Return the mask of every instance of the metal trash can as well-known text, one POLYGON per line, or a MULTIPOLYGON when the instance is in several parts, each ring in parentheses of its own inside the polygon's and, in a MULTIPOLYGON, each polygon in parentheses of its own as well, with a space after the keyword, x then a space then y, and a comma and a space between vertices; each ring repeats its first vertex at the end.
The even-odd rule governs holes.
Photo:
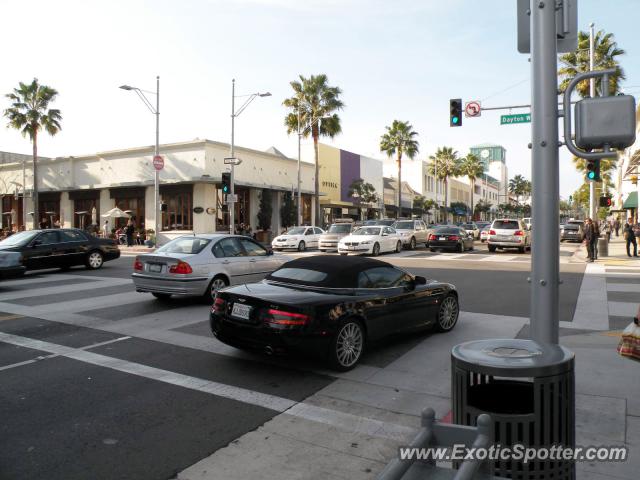
MULTIPOLYGON (((452 381, 453 423, 474 426, 479 415, 485 413, 490 414, 494 422, 494 440, 496 445, 509 446, 520 444, 529 447, 575 446, 574 353, 559 345, 548 345, 521 339, 490 339, 468 342, 455 346, 452 351, 452 381)), ((573 480, 575 476, 575 466, 573 462, 562 461, 536 460, 531 462, 495 460, 494 467, 495 476, 524 480, 546 478, 573 480)))
POLYGON ((607 257, 608 255, 608 242, 606 238, 607 237, 603 238, 599 238, 597 241, 598 257, 607 257))

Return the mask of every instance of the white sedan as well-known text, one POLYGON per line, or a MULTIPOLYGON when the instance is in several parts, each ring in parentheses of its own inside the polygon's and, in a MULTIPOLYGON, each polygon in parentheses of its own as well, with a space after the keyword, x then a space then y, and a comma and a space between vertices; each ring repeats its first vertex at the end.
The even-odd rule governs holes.
POLYGON ((392 228, 387 226, 366 226, 358 229, 351 234, 341 239, 338 245, 338 252, 342 255, 346 255, 350 253, 361 254, 369 254, 376 256, 382 252, 400 252, 402 248, 402 243, 400 235, 392 228))
POLYGON ((303 226, 299 227, 292 227, 285 233, 274 238, 272 242, 272 250, 295 249, 299 251, 304 251, 308 248, 317 248, 319 243, 320 236, 325 233, 321 228, 309 226, 303 226))

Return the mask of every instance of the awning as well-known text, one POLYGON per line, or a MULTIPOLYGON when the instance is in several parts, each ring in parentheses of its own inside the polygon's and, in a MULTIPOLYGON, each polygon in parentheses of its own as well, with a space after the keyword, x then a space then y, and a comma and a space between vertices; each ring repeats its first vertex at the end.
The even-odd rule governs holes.
POLYGON ((635 192, 631 192, 625 201, 622 208, 625 209, 634 209, 638 208, 638 191, 633 191, 635 192))

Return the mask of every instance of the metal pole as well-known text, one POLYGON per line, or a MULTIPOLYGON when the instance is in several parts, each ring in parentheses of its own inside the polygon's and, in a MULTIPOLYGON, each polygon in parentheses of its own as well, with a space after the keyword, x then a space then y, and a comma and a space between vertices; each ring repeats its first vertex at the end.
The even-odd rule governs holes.
POLYGON ((436 222, 440 222, 440 207, 438 197, 439 182, 437 170, 437 159, 434 155, 434 173, 435 189, 436 211, 436 222))
MULTIPOLYGON (((26 157, 23 157, 22 167, 23 179, 22 185, 23 193, 22 205, 23 207, 23 213, 22 217, 24 230, 27 230, 27 215, 26 192, 26 157)), ((60 226, 63 227, 63 225, 60 226)))
POLYGON ((532 234, 531 313, 531 338, 537 342, 558 344, 559 336, 558 304, 559 300, 559 168, 558 135, 557 74, 556 15, 554 2, 531 2, 531 54, 532 88, 532 221, 533 227, 532 234))
MULTIPOLYGON (((231 121, 231 134, 230 157, 235 159, 234 150, 234 138, 235 108, 235 79, 232 79, 232 98, 231 121)), ((230 234, 234 234, 235 208, 235 202, 227 202, 229 210, 230 227, 230 234)), ((230 195, 232 198, 235 193, 234 184, 234 165, 232 162, 231 167, 230 184, 230 195)))
MULTIPOLYGON (((594 181, 589 181, 589 215, 594 221, 597 215, 596 196, 596 186, 594 181)), ((594 71, 594 24, 593 22, 589 24, 590 29, 589 38, 589 71, 594 71)), ((596 94, 595 87, 595 78, 590 78, 590 97, 594 98, 596 94)))
POLYGON ((302 137, 300 123, 301 123, 300 106, 298 102, 297 122, 298 138, 298 151, 297 174, 297 225, 302 225, 301 195, 301 135, 302 137))
MULTIPOLYGON (((156 247, 158 244, 160 225, 158 212, 160 207, 159 202, 159 170, 154 168, 155 173, 154 176, 154 223, 155 239, 156 247)), ((156 105, 156 128, 155 151, 155 156, 159 156, 159 118, 160 114, 159 109, 159 76, 157 76, 156 105)))

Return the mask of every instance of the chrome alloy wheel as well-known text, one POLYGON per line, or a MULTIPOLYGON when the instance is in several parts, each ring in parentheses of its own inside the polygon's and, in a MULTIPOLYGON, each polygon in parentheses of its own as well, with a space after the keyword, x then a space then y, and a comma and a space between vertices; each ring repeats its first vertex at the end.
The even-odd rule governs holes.
POLYGON ((363 350, 363 334, 361 326, 354 322, 349 322, 343 326, 337 334, 336 349, 336 358, 341 367, 347 368, 353 366, 359 360, 363 350))
POLYGON ((459 313, 459 309, 458 302, 455 296, 451 295, 445 298, 442 302, 438 314, 438 326, 440 331, 449 331, 454 327, 457 321, 459 313))
POLYGON ((212 300, 213 299, 215 299, 216 293, 221 289, 226 287, 227 285, 224 279, 219 277, 213 280, 211 284, 210 291, 212 300))
POLYGON ((88 264, 91 269, 97 269, 101 267, 103 263, 103 256, 100 252, 94 251, 89 254, 87 261, 88 264))

